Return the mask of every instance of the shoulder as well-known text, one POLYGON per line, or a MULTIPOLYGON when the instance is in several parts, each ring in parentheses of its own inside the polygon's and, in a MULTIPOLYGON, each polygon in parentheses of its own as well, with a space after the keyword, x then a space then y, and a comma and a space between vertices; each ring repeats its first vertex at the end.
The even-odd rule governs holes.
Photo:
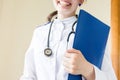
POLYGON ((41 25, 37 25, 34 30, 33 33, 34 35, 39 34, 39 35, 47 33, 49 30, 51 22, 47 22, 47 23, 41 25))
POLYGON ((39 25, 35 28, 39 28, 47 26, 52 22, 47 22, 41 25, 39 25))
POLYGON ((46 23, 41 25, 37 25, 34 31, 36 32, 37 31, 45 31, 49 29, 51 22, 46 22, 46 23))

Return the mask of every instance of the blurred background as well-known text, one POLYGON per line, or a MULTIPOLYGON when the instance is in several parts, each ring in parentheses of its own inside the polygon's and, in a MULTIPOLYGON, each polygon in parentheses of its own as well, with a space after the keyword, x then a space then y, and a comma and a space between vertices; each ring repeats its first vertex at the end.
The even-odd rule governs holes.
MULTIPOLYGON (((24 62, 24 56, 27 49, 30 43, 32 37, 33 31, 36 27, 37 26, 46 23, 46 17, 50 12, 54 11, 54 7, 52 3, 52 0, 0 0, 0 80, 19 80, 19 79, 22 74, 24 62)), ((120 80, 120 63, 120 20, 120 15, 119 17, 120 11, 119 7, 120 3, 119 0, 87 0, 81 8, 86 10, 93 15, 101 20, 105 23, 111 26, 111 42, 112 40, 111 47, 111 57, 113 62, 113 66, 117 76, 119 79, 120 80)), ((79 11, 80 7, 78 10, 79 11)))

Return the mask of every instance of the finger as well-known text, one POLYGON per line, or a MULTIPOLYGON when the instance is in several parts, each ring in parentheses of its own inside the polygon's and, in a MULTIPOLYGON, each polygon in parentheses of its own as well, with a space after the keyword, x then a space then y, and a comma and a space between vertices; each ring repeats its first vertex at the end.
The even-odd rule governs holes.
POLYGON ((78 71, 76 67, 75 66, 64 62, 63 65, 65 70, 69 73, 73 74, 77 74, 77 70, 78 71))
POLYGON ((66 52, 65 55, 66 58, 71 58, 71 54, 66 52))
POLYGON ((63 63, 64 68, 70 69, 70 63, 65 61, 63 63))
POLYGON ((63 58, 63 62, 70 63, 71 60, 70 59, 72 58, 64 57, 63 58))
POLYGON ((70 58, 74 57, 75 56, 79 56, 76 54, 80 54, 80 51, 78 50, 72 49, 70 49, 66 51, 65 57, 70 58))
POLYGON ((68 68, 76 69, 77 68, 77 64, 76 64, 75 60, 71 60, 70 58, 64 58, 63 63, 64 66, 68 68))
POLYGON ((78 50, 71 48, 73 49, 69 49, 68 48, 67 53, 74 53, 78 54, 82 53, 78 50))

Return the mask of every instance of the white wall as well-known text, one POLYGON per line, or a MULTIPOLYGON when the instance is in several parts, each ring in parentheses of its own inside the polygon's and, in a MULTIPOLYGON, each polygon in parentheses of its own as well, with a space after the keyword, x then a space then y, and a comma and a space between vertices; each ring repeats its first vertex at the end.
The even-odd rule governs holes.
POLYGON ((82 7, 82 8, 86 10, 102 21, 107 24, 110 25, 111 15, 110 11, 111 13, 111 0, 86 0, 86 1, 82 7))
MULTIPOLYGON (((18 80, 18 79, 22 73, 23 66, 24 60, 24 55, 28 47, 31 40, 32 35, 33 31, 36 26, 37 25, 42 24, 45 22, 45 18, 50 12, 54 10, 52 3, 52 0, 0 0, 0 80, 18 80)), ((108 24, 110 24, 110 0, 87 0, 87 1, 82 8, 83 8, 103 21, 108 24)))

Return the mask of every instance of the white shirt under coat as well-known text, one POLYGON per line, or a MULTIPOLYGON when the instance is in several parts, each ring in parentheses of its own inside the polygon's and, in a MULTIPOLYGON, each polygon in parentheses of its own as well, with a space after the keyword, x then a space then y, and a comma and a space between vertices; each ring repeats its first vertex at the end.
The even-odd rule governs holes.
MULTIPOLYGON (((72 24, 78 19, 74 16, 63 20, 55 19, 53 23, 50 35, 50 48, 51 48, 53 52, 52 56, 48 57, 44 55, 44 49, 48 48, 47 47, 48 34, 50 26, 50 23, 47 24, 42 26, 37 27, 34 31, 33 37, 30 45, 27 51, 25 56, 24 71, 22 77, 21 76, 20 80, 68 80, 68 74, 64 69, 64 67, 62 63, 64 54, 65 54, 66 49, 72 48, 74 36, 74 34, 70 36, 70 40, 67 48, 67 39, 68 35, 70 32, 72 28, 72 24)), ((110 56, 109 43, 107 43, 107 45, 103 60, 101 70, 94 66, 95 72, 95 80, 117 80, 116 78, 113 70, 111 61, 110 56)), ((76 26, 77 25, 73 26, 76 27, 76 26)))

